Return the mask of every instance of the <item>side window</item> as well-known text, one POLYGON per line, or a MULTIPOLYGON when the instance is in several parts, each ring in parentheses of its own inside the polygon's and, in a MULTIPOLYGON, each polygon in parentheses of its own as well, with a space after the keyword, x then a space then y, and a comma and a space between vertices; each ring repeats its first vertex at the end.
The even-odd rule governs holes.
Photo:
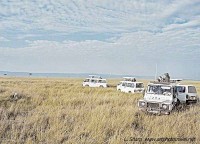
POLYGON ((142 83, 136 83, 136 88, 143 88, 144 87, 142 83))
POLYGON ((126 86, 126 83, 122 83, 122 86, 126 86))
POLYGON ((175 88, 177 87, 173 88, 173 93, 177 93, 177 88, 175 88))
POLYGON ((131 83, 127 83, 127 87, 133 87, 135 85, 131 83))
POLYGON ((173 89, 173 98, 176 98, 177 90, 177 88, 175 86, 173 89))
POLYGON ((177 92, 181 93, 185 93, 186 88, 183 86, 177 86, 177 90, 176 88, 177 92))
POLYGON ((134 83, 132 83, 131 86, 133 89, 135 87, 134 83))
POLYGON ((182 87, 182 92, 185 93, 186 89, 186 87, 182 87))

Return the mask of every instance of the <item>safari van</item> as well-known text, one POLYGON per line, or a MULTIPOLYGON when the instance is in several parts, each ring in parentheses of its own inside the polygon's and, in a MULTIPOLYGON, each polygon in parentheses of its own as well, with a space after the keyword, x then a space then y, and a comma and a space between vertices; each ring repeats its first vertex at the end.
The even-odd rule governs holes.
POLYGON ((195 103, 199 100, 195 86, 191 85, 178 85, 176 86, 178 94, 178 101, 179 99, 180 103, 184 103, 188 104, 191 103, 195 103))
POLYGON ((122 92, 129 93, 142 93, 144 90, 144 86, 142 82, 136 82, 136 79, 133 77, 124 77, 124 81, 120 81, 120 82, 117 86, 117 90, 122 92))
POLYGON ((99 76, 94 75, 90 75, 90 77, 85 79, 82 84, 82 86, 87 87, 87 86, 90 87, 105 87, 103 88, 107 87, 107 83, 106 79, 103 79, 99 76))

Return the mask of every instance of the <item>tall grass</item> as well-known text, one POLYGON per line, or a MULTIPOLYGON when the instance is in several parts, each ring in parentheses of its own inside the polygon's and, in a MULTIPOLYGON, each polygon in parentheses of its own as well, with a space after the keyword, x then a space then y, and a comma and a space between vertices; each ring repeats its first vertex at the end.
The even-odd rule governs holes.
MULTIPOLYGON (((142 94, 127 94, 117 91, 115 87, 105 88, 95 88, 81 87, 82 79, 64 79, 14 78, 0 78, 0 143, 85 143, 92 143, 96 144, 109 143, 114 144, 129 143, 133 143, 137 141, 131 141, 131 138, 163 138, 161 137, 189 138, 196 137, 195 143, 200 143, 200 104, 193 105, 181 111, 174 111, 171 115, 165 116, 167 115, 158 116, 146 114, 138 111, 137 104, 138 99, 142 98, 142 94)), ((197 88, 199 95, 200 93, 200 82, 185 82, 194 84, 197 88)), ((118 80, 112 80, 107 81, 113 86, 117 84, 118 80)), ((148 81, 142 80, 146 84, 148 81)), ((145 141, 141 141, 140 143, 145 143, 145 141)), ((182 142, 174 142, 177 143, 184 143, 182 142)))

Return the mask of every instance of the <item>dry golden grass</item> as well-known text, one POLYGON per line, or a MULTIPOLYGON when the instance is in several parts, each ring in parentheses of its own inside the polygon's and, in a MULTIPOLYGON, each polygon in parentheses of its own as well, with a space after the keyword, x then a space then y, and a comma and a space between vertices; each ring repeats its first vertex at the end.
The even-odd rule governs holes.
MULTIPOLYGON (((82 79, 64 79, 14 78, 0 78, 0 143, 70 143, 74 144, 87 143, 99 144, 108 143, 112 144, 131 143, 136 143, 136 141, 129 141, 133 138, 160 138, 164 137, 183 138, 196 138, 195 143, 200 143, 200 105, 197 104, 178 112, 174 112, 167 116, 165 115, 159 116, 151 115, 139 112, 137 106, 138 99, 142 98, 142 94, 127 94, 116 91, 116 87, 104 88, 97 88, 81 87, 82 79), (16 97, 13 97, 14 92, 18 93, 16 97)), ((200 93, 200 82, 185 82, 194 84, 197 88, 199 95, 200 93)), ((110 79, 108 82, 113 86, 117 84, 119 80, 110 79)), ((148 81, 141 80, 146 85, 148 81)), ((177 143, 189 143, 187 142, 174 142, 177 143)), ((137 143, 145 143, 144 139, 143 141, 137 143)))

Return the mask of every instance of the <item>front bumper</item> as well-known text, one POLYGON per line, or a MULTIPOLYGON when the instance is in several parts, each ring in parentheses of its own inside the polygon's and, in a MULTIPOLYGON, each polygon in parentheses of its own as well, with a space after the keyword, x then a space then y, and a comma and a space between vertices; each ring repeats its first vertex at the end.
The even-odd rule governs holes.
POLYGON ((162 103, 158 102, 160 103, 153 102, 155 103, 152 102, 140 101, 138 103, 139 110, 150 113, 159 114, 168 114, 170 113, 172 109, 172 105, 170 104, 162 103), (142 105, 139 103, 144 102, 145 104, 146 105, 142 105), (163 105, 166 105, 166 108, 163 108, 163 105))
POLYGON ((187 100, 187 103, 197 103, 197 100, 187 100))
POLYGON ((155 109, 154 109, 140 108, 138 109, 141 110, 141 111, 155 114, 168 114, 172 111, 171 110, 167 110, 155 109))
POLYGON ((187 98, 186 102, 187 100, 187 103, 197 103, 198 99, 198 97, 196 96, 189 96, 191 97, 187 98))

